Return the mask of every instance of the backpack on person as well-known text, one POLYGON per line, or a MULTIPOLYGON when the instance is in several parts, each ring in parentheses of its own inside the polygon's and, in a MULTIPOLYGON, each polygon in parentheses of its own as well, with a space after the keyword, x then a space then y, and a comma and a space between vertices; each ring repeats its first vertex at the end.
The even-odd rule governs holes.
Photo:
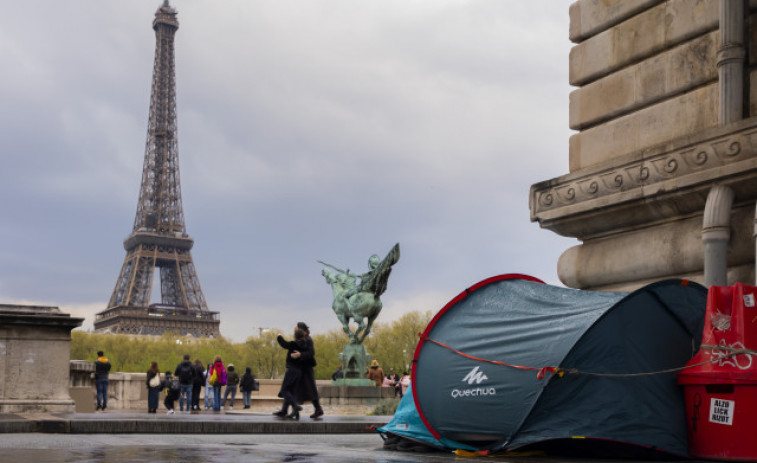
POLYGON ((172 392, 180 392, 180 382, 179 380, 174 378, 169 383, 169 390, 172 392))
POLYGON ((194 377, 193 372, 194 374, 194 367, 190 364, 186 363, 182 363, 179 367, 179 379, 182 384, 192 384, 194 377))
POLYGON ((219 384, 223 386, 226 385, 228 381, 227 372, 225 368, 222 368, 220 375, 219 382, 219 384))

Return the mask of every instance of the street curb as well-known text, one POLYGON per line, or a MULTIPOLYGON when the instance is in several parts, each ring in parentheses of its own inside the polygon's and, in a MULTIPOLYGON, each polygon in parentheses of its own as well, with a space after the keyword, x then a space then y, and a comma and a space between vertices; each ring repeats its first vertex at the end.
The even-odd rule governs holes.
POLYGON ((345 421, 256 421, 250 420, 210 421, 191 419, 113 419, 57 419, 41 418, 0 420, 0 433, 47 433, 70 434, 351 434, 372 433, 376 427, 384 426, 390 420, 377 416, 375 420, 345 421))

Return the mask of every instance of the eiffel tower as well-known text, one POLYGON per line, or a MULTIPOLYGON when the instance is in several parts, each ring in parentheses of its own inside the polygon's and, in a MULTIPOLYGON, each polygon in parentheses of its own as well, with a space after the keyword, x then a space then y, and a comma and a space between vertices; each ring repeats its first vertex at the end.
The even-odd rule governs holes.
POLYGON ((96 332, 160 335, 168 331, 202 337, 215 337, 219 335, 220 314, 209 310, 199 282, 190 252, 194 242, 187 234, 182 207, 178 155, 174 48, 174 37, 178 28, 177 11, 165 0, 155 14, 153 25, 156 36, 156 45, 146 145, 140 194, 132 233, 124 241, 126 256, 107 308, 96 315, 94 326, 96 332), (150 304, 155 268, 160 270, 160 303, 150 304))

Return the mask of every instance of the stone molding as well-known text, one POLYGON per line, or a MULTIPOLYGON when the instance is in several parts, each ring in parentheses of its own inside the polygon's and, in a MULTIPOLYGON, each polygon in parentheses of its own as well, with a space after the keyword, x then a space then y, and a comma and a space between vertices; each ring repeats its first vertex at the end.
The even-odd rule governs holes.
MULTIPOLYGON (((697 188, 707 188, 717 181, 748 184, 736 189, 738 201, 755 198, 754 177, 757 171, 757 118, 750 118, 739 122, 701 132, 694 136, 683 138, 659 147, 630 154, 608 163, 580 170, 564 176, 532 185, 529 200, 532 220, 560 234, 582 238, 604 230, 590 225, 583 233, 561 231, 558 222, 572 216, 587 214, 597 215, 601 209, 617 208, 631 202, 659 200, 668 195, 677 195, 678 199, 697 188)), ((628 222, 647 223, 701 210, 706 195, 688 206, 682 201, 676 201, 676 207, 666 211, 664 207, 651 208, 645 216, 628 217, 628 222)), ((615 222, 608 227, 617 230, 619 223, 615 222)))

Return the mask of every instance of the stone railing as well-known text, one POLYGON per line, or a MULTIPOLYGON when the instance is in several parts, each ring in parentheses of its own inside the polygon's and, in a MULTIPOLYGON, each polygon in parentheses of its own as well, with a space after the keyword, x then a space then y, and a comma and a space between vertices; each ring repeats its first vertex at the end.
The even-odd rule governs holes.
MULTIPOLYGON (((109 374, 108 403, 108 409, 114 410, 137 409, 147 409, 147 402, 146 373, 131 373, 115 372, 109 374)), ((80 413, 94 412, 96 401, 96 393, 94 379, 94 367, 91 362, 80 360, 70 360, 70 393, 76 404, 76 411, 80 413)), ((280 404, 281 400, 278 396, 281 384, 281 379, 258 379, 260 390, 252 392, 252 402, 259 406, 273 407, 280 404)), ((326 401, 330 403, 332 394, 330 390, 331 381, 327 380, 316 381, 319 391, 326 391, 326 401)), ((241 392, 237 392, 236 401, 241 405, 241 392)), ((204 400, 205 391, 203 387, 200 400, 204 400)), ((161 405, 164 396, 161 392, 161 405)))
MULTIPOLYGON (((360 414, 369 412, 382 400, 394 397, 394 388, 332 386, 330 380, 316 380, 322 405, 328 408, 327 413, 337 413, 360 414)), ((147 402, 146 373, 134 373, 114 372, 109 374, 108 403, 108 410, 147 410, 147 402)), ((70 363, 70 394, 75 403, 76 413, 94 413, 96 404, 96 392, 94 380, 94 367, 91 362, 73 359, 70 363)), ((252 411, 270 411, 281 405, 282 400, 278 396, 282 380, 278 379, 258 379, 260 390, 252 392, 252 411)), ((242 395, 239 391, 236 396, 235 409, 242 409, 242 395)), ((205 391, 204 386, 201 395, 201 404, 204 400, 205 391)), ((161 393, 160 400, 161 408, 165 396, 161 393)))

